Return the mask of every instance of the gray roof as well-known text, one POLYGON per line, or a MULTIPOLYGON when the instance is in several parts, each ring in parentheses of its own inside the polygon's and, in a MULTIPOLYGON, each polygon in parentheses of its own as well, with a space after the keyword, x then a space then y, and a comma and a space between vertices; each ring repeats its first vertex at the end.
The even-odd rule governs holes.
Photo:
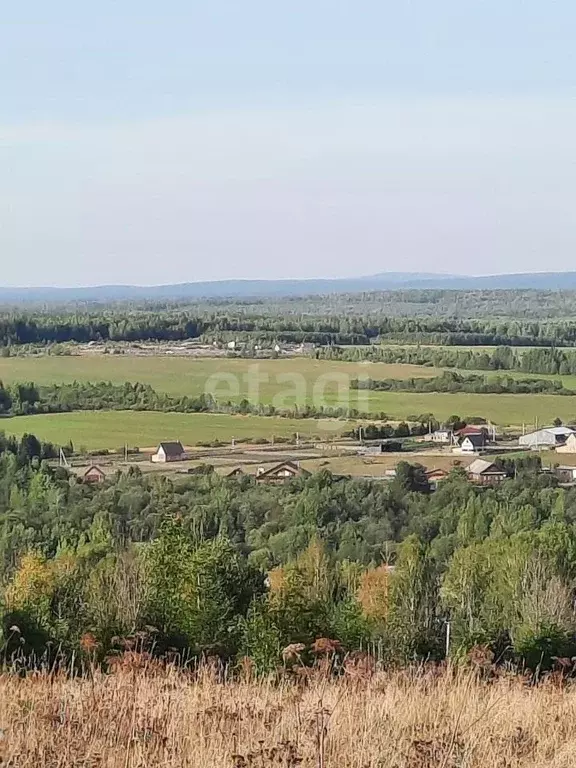
POLYGON ((470 464, 467 469, 467 472, 471 474, 478 475, 483 474, 487 472, 505 474, 498 469, 497 468, 494 463, 486 460, 481 459, 477 459, 470 464))
POLYGON ((177 441, 171 442, 161 442, 159 446, 158 451, 163 450, 166 456, 181 456, 185 452, 181 442, 177 441))
POLYGON ((261 473, 258 477, 259 479, 273 476, 283 470, 287 470, 296 476, 297 475, 301 475, 307 478, 311 474, 307 469, 302 468, 296 463, 290 460, 286 460, 261 473))

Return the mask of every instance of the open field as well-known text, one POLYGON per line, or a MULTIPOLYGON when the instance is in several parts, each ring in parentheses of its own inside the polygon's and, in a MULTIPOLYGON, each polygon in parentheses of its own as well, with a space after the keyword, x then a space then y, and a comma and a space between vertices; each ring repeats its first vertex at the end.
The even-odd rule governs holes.
MULTIPOLYGON (((503 426, 517 426, 549 423, 558 416, 565 421, 576 418, 576 397, 554 395, 505 395, 383 392, 366 390, 349 391, 349 383, 355 377, 390 378, 429 377, 442 373, 437 369, 419 366, 370 363, 346 363, 299 358, 257 361, 248 359, 147 357, 103 355, 80 357, 52 356, 0 359, 0 379, 6 383, 31 380, 39 384, 108 380, 117 383, 140 381, 152 385, 157 391, 177 395, 198 395, 207 389, 219 399, 238 401, 245 397, 254 402, 272 403, 279 409, 308 404, 354 408, 362 412, 385 413, 394 421, 432 412, 440 421, 454 414, 462 416, 481 416, 503 426)), ((561 380, 566 387, 576 390, 576 376, 542 376, 535 377, 561 380)), ((150 423, 150 415, 140 414, 131 423, 137 425, 138 432, 146 433, 145 423, 150 423)), ((265 431, 249 435, 255 437, 273 435, 275 427, 271 424, 265 431)), ((216 439, 203 430, 201 440, 216 439)), ((222 426, 226 440, 235 435, 222 426)), ((516 372, 509 375, 519 378, 529 375, 516 372)), ((58 416, 65 425, 70 416, 58 416)), ((69 425, 74 431, 77 420, 69 425)), ((94 424, 99 431, 103 422, 94 424)))
MULTIPOLYGON (((95 448, 121 445, 127 440, 130 445, 153 445, 160 437, 166 439, 179 437, 190 444, 217 439, 228 441, 235 437, 265 437, 290 435, 298 431, 303 435, 341 434, 350 422, 327 419, 287 419, 278 417, 234 416, 223 414, 187 414, 133 411, 98 411, 26 416, 0 420, 0 428, 6 432, 19 435, 25 432, 32 432, 40 437, 58 442, 71 438, 76 443, 95 448)), ((351 399, 350 405, 367 412, 385 413, 390 420, 397 421, 431 412, 440 422, 455 414, 464 417, 481 416, 497 425, 532 428, 537 421, 539 425, 550 424, 557 416, 566 422, 576 419, 576 398, 556 395, 495 395, 456 393, 394 393, 363 390, 361 402, 351 399)))
POLYGON ((95 356, 44 356, 0 359, 0 380, 6 384, 23 381, 32 381, 39 385, 80 381, 142 382, 150 385, 158 391, 177 396, 185 395, 196 396, 208 389, 220 399, 238 400, 258 394, 261 401, 270 402, 280 392, 288 392, 287 401, 296 386, 303 386, 307 402, 312 400, 314 385, 320 380, 319 388, 324 382, 326 393, 335 392, 338 378, 344 381, 359 377, 390 378, 431 377, 440 373, 438 369, 409 365, 392 365, 366 362, 354 363, 316 360, 305 357, 273 360, 263 360, 228 358, 186 358, 163 356, 142 357, 115 355, 95 356), (262 379, 258 385, 257 376, 262 379))
POLYGON ((379 456, 346 456, 319 458, 303 460, 300 463, 302 467, 312 472, 325 468, 336 474, 349 475, 355 477, 382 477, 386 470, 395 468, 401 460, 423 465, 427 470, 438 469, 449 471, 456 466, 466 467, 473 461, 474 457, 447 453, 441 454, 437 451, 421 452, 383 454, 379 456))
POLYGON ((537 420, 540 425, 549 424, 557 417, 565 421, 576 419, 576 397, 556 395, 477 394, 459 393, 411 393, 370 391, 368 399, 368 409, 374 412, 384 412, 398 419, 405 419, 412 415, 431 413, 441 421, 456 413, 462 417, 481 416, 501 426, 521 426, 525 424, 527 428, 533 426, 537 420))
POLYGON ((547 685, 531 688, 512 678, 488 684, 480 682, 469 673, 365 673, 338 680, 312 676, 307 687, 291 683, 241 682, 217 683, 207 671, 195 677, 171 670, 146 673, 138 668, 138 655, 113 675, 100 674, 76 680, 38 675, 26 678, 5 675, 0 678, 0 724, 4 732, 0 746, 3 765, 51 768, 86 766, 122 768, 370 768, 572 768, 576 757, 576 691, 547 685))
POLYGON ((8 434, 20 436, 25 433, 33 433, 40 439, 62 445, 71 440, 76 448, 84 447, 88 450, 117 449, 125 444, 142 448, 156 446, 161 440, 179 440, 186 445, 193 445, 199 442, 220 440, 228 443, 234 438, 251 437, 291 436, 297 432, 303 437, 318 435, 325 439, 341 434, 346 428, 348 422, 333 420, 295 420, 276 417, 236 416, 224 414, 189 414, 125 411, 103 411, 25 416, 0 420, 0 428, 8 434))

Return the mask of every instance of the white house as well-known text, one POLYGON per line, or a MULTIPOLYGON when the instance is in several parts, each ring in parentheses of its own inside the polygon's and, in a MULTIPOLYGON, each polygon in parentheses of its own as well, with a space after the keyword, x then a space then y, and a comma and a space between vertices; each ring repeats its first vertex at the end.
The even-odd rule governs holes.
POLYGON ((161 442, 155 454, 151 456, 151 461, 157 463, 166 463, 186 460, 188 457, 180 441, 175 441, 171 442, 161 442))
POLYGON ((452 444, 454 436, 452 429, 438 429, 433 432, 427 436, 427 439, 435 443, 443 444, 448 445, 452 444))
POLYGON ((452 450, 455 452, 468 455, 477 453, 486 447, 486 435, 482 432, 478 433, 474 433, 468 434, 460 438, 458 447, 452 450))

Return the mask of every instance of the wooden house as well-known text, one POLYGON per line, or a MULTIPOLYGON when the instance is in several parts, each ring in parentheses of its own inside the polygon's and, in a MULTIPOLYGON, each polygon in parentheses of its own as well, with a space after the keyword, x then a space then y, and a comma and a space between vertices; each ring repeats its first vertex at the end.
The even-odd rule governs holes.
POLYGON ((236 467, 230 471, 225 474, 224 477, 229 478, 237 477, 241 477, 245 475, 246 474, 242 468, 243 467, 236 467))
POLYGON ((95 465, 91 465, 86 471, 82 477, 82 482, 88 484, 92 484, 103 483, 106 479, 106 475, 102 469, 95 465))
POLYGON ((471 463, 467 469, 468 478, 473 483, 481 485, 497 485, 507 478, 506 473, 498 468, 493 462, 481 459, 477 459, 471 463))
POLYGON ((297 463, 290 461, 285 461, 267 470, 260 467, 256 475, 256 481, 259 483, 266 483, 277 484, 286 482, 297 477, 309 477, 311 473, 300 467, 297 463))
POLYGON ((444 480, 449 476, 449 472, 443 469, 439 468, 434 468, 426 472, 426 476, 431 490, 437 490, 438 484, 444 480))

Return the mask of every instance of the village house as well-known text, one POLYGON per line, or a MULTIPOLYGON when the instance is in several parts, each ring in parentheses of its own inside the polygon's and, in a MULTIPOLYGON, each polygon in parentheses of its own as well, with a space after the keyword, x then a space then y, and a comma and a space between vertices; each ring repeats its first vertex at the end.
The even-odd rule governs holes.
POLYGON ((240 477, 245 475, 245 473, 242 467, 236 467, 230 471, 225 474, 224 477, 228 478, 235 477, 240 477))
POLYGON ((440 444, 447 445, 451 445, 454 441, 454 434, 453 430, 446 428, 436 430, 425 436, 425 440, 440 444))
POLYGON ((572 483, 576 482, 576 466, 558 466, 554 468, 554 473, 559 482, 565 484, 572 483))
POLYGON ((440 468, 437 468, 426 471, 426 475, 431 490, 433 491, 437 490, 438 484, 444 480, 449 476, 449 472, 440 468))
POLYGON ((180 441, 175 441, 171 442, 161 442, 155 454, 152 454, 151 461, 157 463, 166 463, 186 460, 188 457, 180 441))
POLYGON ((312 474, 297 464, 291 461, 285 461, 267 470, 259 466, 256 476, 257 483, 284 483, 291 479, 298 477, 308 477, 312 474))
POLYGON ((496 485, 504 481, 507 477, 506 473, 498 468, 494 462, 481 459, 477 459, 470 464, 466 470, 469 480, 473 483, 483 485, 496 485))
POLYGON ((92 484, 103 483, 106 479, 106 475, 104 471, 99 467, 95 465, 91 465, 86 471, 82 477, 82 482, 88 484, 92 484))
POLYGON ((486 434, 481 431, 477 432, 471 433, 459 437, 458 443, 458 447, 454 450, 459 453, 466 454, 474 454, 478 453, 486 447, 486 434))
POLYGON ((468 425, 458 430, 454 433, 456 439, 460 440, 467 436, 476 435, 483 435, 488 442, 489 436, 489 431, 486 426, 478 425, 468 425))

